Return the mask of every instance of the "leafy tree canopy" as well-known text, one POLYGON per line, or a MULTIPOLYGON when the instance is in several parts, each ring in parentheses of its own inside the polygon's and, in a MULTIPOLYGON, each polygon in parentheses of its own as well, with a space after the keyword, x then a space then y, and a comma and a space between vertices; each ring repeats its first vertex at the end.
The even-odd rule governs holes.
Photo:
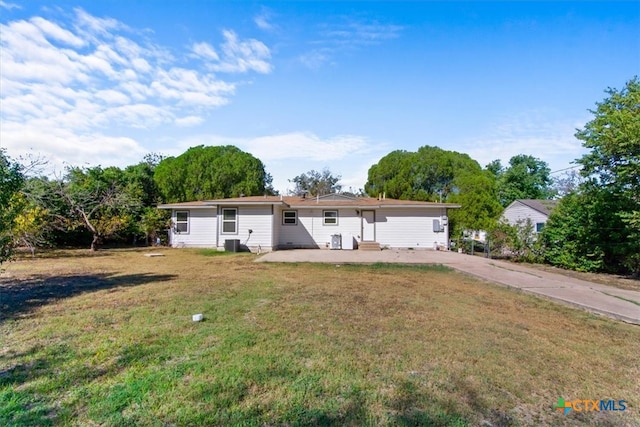
POLYGON ((445 200, 449 194, 459 191, 454 181, 459 174, 466 172, 481 171, 479 164, 467 155, 430 146, 424 146, 419 148, 417 152, 410 152, 402 150, 394 151, 385 156, 376 164, 371 167, 368 172, 368 178, 365 188, 366 193, 373 197, 386 192, 387 197, 399 199, 429 201, 445 200))
POLYGON ((486 230, 493 227, 497 219, 503 210, 497 199, 495 189, 495 178, 491 173, 485 170, 461 171, 456 178, 454 182, 457 190, 447 197, 447 202, 457 203, 461 205, 461 209, 453 209, 448 213, 454 226, 452 236, 460 235, 464 230, 486 230))
POLYGON ((232 146, 206 146, 201 145, 189 149, 179 157, 169 157, 161 161, 155 169, 154 176, 155 181, 165 202, 169 203, 220 198, 268 194, 273 194, 275 190, 271 186, 272 178, 265 170, 263 163, 252 155, 232 146))
POLYGON ((504 208, 517 199, 548 199, 553 197, 554 193, 552 189, 553 180, 550 176, 550 170, 547 163, 530 155, 521 154, 512 157, 509 161, 509 166, 505 168, 501 166, 500 161, 494 161, 487 165, 487 169, 497 177, 497 192, 499 200, 504 208))
POLYGON ((605 91, 610 96, 602 102, 596 104, 597 108, 590 111, 595 117, 574 135, 583 142, 583 146, 592 150, 577 161, 583 166, 582 173, 584 177, 596 177, 601 185, 615 191, 622 191, 631 193, 636 200, 640 201, 640 81, 636 76, 620 91, 610 88, 605 91))
POLYGON ((391 152, 370 168, 365 190, 370 196, 375 197, 383 193, 390 198, 425 201, 436 201, 460 203, 463 208, 450 211, 450 215, 456 233, 465 228, 472 229, 480 229, 486 227, 499 215, 500 209, 495 193, 495 179, 491 173, 483 170, 477 162, 465 154, 430 146, 422 146, 415 153, 401 150, 391 152))
POLYGON ((640 251, 640 235, 634 235, 617 212, 628 212, 633 203, 622 195, 594 188, 583 187, 580 192, 572 193, 562 198, 552 213, 543 230, 542 237, 544 244, 544 255, 546 262, 556 266, 581 271, 606 271, 618 273, 629 271, 633 272, 633 261, 640 251))
POLYGON ((328 168, 324 168, 322 172, 311 170, 295 177, 289 181, 295 184, 295 188, 291 193, 295 195, 300 195, 305 193, 311 196, 331 194, 339 192, 343 187, 337 183, 341 180, 341 175, 334 176, 328 168))
POLYGON ((157 164, 145 160, 135 165, 127 166, 123 172, 123 184, 128 188, 128 192, 139 197, 143 206, 155 206, 162 201, 159 188, 154 178, 154 174, 157 164))
POLYGON ((576 136, 590 152, 577 161, 583 166, 581 173, 586 180, 580 184, 577 190, 562 199, 552 214, 543 231, 546 259, 550 263, 567 268, 595 271, 629 272, 640 277, 640 83, 637 77, 627 83, 623 90, 607 89, 608 98, 597 104, 597 108, 589 111, 595 116, 583 129, 577 131, 576 136))
POLYGON ((98 166, 85 169, 76 167, 69 167, 64 179, 52 183, 54 195, 45 199, 49 206, 45 206, 55 215, 59 226, 71 230, 78 228, 84 228, 90 232, 92 236, 91 249, 95 251, 103 239, 110 238, 131 229, 135 228, 135 212, 141 209, 141 191, 128 180, 124 172, 116 167, 103 168, 98 166))
POLYGON ((5 155, 4 149, 0 149, 0 264, 10 258, 13 241, 11 232, 15 219, 20 213, 21 203, 15 203, 18 196, 24 182, 25 178, 22 172, 22 168, 18 163, 14 162, 5 155))

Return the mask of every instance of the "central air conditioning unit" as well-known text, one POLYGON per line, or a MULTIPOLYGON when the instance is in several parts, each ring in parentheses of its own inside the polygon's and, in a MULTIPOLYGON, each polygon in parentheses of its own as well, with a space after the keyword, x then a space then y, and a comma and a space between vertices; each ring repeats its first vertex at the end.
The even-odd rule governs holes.
POLYGON ((230 252, 239 252, 240 250, 240 240, 238 239, 226 239, 224 243, 224 247, 225 251, 230 252))
POLYGON ((335 235, 331 235, 330 249, 333 250, 338 250, 342 249, 341 234, 333 234, 335 235))

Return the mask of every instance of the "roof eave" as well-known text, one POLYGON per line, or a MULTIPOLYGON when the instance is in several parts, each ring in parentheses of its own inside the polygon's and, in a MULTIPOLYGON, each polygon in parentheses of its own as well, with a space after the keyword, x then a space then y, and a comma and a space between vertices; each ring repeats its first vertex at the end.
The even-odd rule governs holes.
POLYGON ((266 205, 282 205, 287 206, 287 204, 283 201, 239 201, 217 201, 212 205, 229 206, 244 206, 251 205, 255 206, 266 205))
POLYGON ((176 209, 180 208, 199 209, 214 208, 218 206, 264 206, 279 205, 288 206, 285 202, 281 201, 249 201, 245 202, 237 201, 217 201, 215 202, 203 202, 199 204, 187 204, 189 203, 181 204, 183 203, 175 204, 162 204, 157 206, 157 208, 162 209, 176 209))
POLYGON ((299 205, 291 204, 290 207, 297 209, 315 209, 319 208, 328 209, 333 209, 348 208, 364 210, 370 209, 393 208, 409 208, 414 209, 437 208, 461 208, 461 205, 453 204, 438 203, 436 204, 423 205, 421 204, 387 204, 365 205, 333 205, 323 204, 307 205, 309 204, 299 205))

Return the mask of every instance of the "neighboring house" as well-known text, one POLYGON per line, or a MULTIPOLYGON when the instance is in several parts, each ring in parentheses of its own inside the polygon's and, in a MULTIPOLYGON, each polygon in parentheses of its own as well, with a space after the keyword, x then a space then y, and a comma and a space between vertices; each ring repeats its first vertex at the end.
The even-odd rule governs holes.
POLYGON ((372 247, 378 249, 382 247, 423 249, 448 248, 449 234, 447 210, 461 206, 453 204, 398 200, 382 198, 354 197, 338 194, 316 197, 292 196, 255 196, 159 205, 159 209, 170 209, 173 226, 169 233, 170 245, 174 247, 206 247, 223 249, 227 245, 238 244, 253 251, 266 251, 293 248, 319 248, 346 249, 372 247))
POLYGON ((557 201, 551 200, 523 199, 519 199, 514 201, 508 206, 505 209, 502 215, 503 219, 507 220, 510 224, 514 225, 520 222, 524 222, 528 219, 531 220, 535 233, 540 233, 549 217, 550 214, 557 204, 557 201))

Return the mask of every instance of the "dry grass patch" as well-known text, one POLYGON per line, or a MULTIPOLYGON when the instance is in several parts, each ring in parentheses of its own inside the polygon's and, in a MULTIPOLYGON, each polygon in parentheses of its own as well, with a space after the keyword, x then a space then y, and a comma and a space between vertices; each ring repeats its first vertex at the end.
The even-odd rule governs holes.
POLYGON ((97 256, 76 256, 74 252, 11 263, 0 278, 3 312, 0 324, 0 425, 38 424, 167 425, 569 425, 637 425, 640 396, 640 329, 485 283, 438 266, 256 264, 254 254, 212 255, 198 250, 164 250, 164 257, 147 258, 142 251, 106 251, 97 256), (624 413, 575 413, 565 416, 552 408, 558 399, 625 399, 629 408, 624 413), (204 322, 192 323, 191 314, 204 313, 204 322))

